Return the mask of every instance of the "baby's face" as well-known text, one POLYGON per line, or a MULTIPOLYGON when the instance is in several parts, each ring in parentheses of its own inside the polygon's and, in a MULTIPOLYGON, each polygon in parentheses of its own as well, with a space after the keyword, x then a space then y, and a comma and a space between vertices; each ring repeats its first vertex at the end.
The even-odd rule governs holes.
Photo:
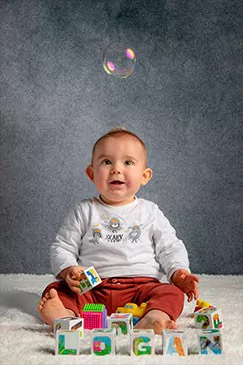
POLYGON ((133 201, 136 194, 142 184, 145 185, 149 180, 151 178, 150 169, 146 168, 146 153, 142 145, 136 138, 126 135, 105 138, 99 142, 94 151, 92 166, 87 168, 87 173, 96 186, 97 191, 99 192, 103 201, 108 204, 115 205, 120 205, 127 204, 133 201))

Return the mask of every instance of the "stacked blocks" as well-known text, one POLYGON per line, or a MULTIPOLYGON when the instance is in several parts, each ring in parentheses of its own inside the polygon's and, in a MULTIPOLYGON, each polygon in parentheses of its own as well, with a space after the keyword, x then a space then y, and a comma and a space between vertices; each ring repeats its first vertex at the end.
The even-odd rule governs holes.
POLYGON ((79 286, 80 292, 80 294, 83 294, 88 291, 92 289, 101 283, 101 279, 93 266, 91 266, 83 271, 80 276, 79 280, 80 282, 79 286))
POLYGON ((155 335, 153 330, 139 329, 135 329, 130 331, 130 355, 133 356, 154 355, 155 351, 155 346, 154 339, 155 335))
POLYGON ((94 329, 91 334, 91 352, 93 355, 100 356, 115 354, 115 333, 114 329, 108 328, 110 329, 94 329))
POLYGON ((221 318, 221 312, 212 306, 211 308, 204 308, 194 313, 195 325, 196 329, 213 329, 222 328, 223 326, 221 318))
POLYGON ((56 345, 55 354, 58 355, 79 355, 80 351, 81 339, 83 335, 83 334, 82 330, 57 330, 56 333, 56 345))
POLYGON ((65 318, 60 318, 55 320, 54 323, 54 328, 53 326, 54 334, 55 334, 57 330, 74 330, 72 331, 79 329, 79 330, 82 336, 83 334, 84 322, 82 318, 74 317, 63 317, 65 318))
POLYGON ((219 329, 210 329, 208 330, 202 330, 198 331, 198 350, 199 354, 207 355, 209 354, 213 354, 218 355, 222 354, 222 335, 219 329))
POLYGON ((117 329, 116 330, 116 334, 118 335, 123 334, 125 335, 129 333, 133 328, 133 323, 132 314, 130 313, 112 313, 109 320, 109 327, 117 329))
POLYGON ((93 329, 106 328, 107 326, 107 311, 104 305, 102 304, 85 304, 82 311, 82 316, 84 320, 84 328, 87 329, 93 329))
POLYGON ((181 330, 176 330, 170 329, 172 330, 163 330, 162 336, 163 350, 163 354, 166 355, 187 356, 188 352, 187 346, 185 338, 185 332, 181 330))

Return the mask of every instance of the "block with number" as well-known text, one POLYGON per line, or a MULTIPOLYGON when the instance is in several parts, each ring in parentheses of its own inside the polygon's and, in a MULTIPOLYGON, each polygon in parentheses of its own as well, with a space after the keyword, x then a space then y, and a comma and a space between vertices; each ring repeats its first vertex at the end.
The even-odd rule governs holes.
POLYGON ((188 354, 187 343, 186 344, 185 332, 181 330, 176 330, 170 329, 172 330, 166 329, 168 330, 163 330, 162 335, 162 339, 163 355, 168 355, 185 356, 188 354))
POLYGON ((79 280, 80 284, 79 283, 80 294, 83 294, 88 291, 92 289, 96 286, 100 284, 102 280, 101 279, 100 277, 93 266, 91 266, 83 271, 80 276, 79 280))
POLYGON ((214 308, 204 308, 194 313, 195 328, 199 329, 219 329, 223 327, 223 325, 221 315, 221 311, 213 307, 214 308))

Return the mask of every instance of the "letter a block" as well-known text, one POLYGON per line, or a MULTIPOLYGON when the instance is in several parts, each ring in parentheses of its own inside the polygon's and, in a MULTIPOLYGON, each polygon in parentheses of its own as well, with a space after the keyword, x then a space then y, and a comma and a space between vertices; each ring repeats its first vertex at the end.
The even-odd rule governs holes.
POLYGON ((109 320, 109 327, 111 328, 115 328, 116 330, 116 334, 119 335, 123 334, 125 335, 129 333, 132 328, 133 330, 133 317, 131 313, 112 313, 109 320))
POLYGON ((175 330, 171 329, 173 330, 163 330, 162 336, 163 350, 163 355, 187 356, 188 352, 187 345, 185 337, 185 332, 180 330, 175 330))
POLYGON ((110 355, 115 354, 115 330, 110 328, 108 329, 96 329, 92 330, 91 335, 91 352, 93 355, 100 356, 110 355))
POLYGON ((93 266, 91 266, 83 271, 80 276, 79 280, 80 282, 79 286, 80 292, 80 294, 83 294, 88 291, 92 289, 96 286, 100 284, 102 280, 101 279, 93 266))
POLYGON ((207 330, 198 330, 198 350, 199 354, 207 355, 209 354, 213 354, 218 355, 222 354, 222 333, 217 329, 209 329, 207 330))

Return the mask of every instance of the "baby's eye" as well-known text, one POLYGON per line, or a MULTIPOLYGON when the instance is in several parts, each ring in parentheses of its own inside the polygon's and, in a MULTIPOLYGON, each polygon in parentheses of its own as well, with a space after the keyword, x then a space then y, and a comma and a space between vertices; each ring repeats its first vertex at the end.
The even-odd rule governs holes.
POLYGON ((133 161, 129 160, 125 161, 125 164, 128 165, 133 165, 134 164, 133 161))
POLYGON ((102 164, 106 165, 111 164, 111 161, 108 159, 106 159, 102 161, 102 164))

